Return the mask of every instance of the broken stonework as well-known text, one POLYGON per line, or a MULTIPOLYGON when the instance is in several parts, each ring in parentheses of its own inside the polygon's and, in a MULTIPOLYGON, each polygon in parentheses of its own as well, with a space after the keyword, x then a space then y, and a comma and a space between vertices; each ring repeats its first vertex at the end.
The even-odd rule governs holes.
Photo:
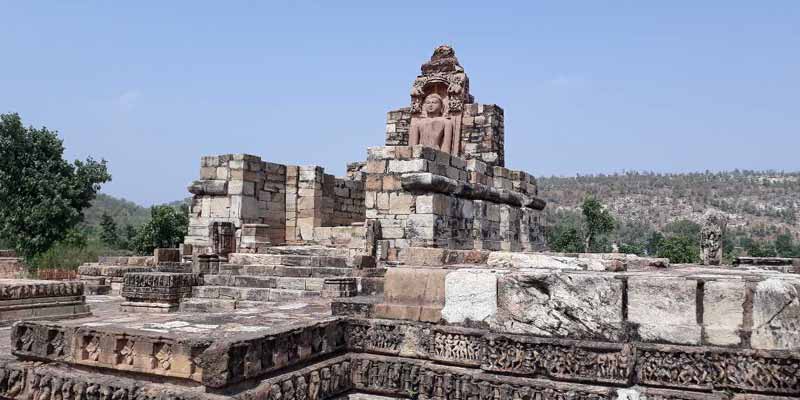
POLYGON ((611 264, 605 260, 595 259, 580 259, 572 257, 553 256, 542 254, 504 252, 492 252, 489 256, 487 263, 490 266, 496 268, 535 268, 552 269, 606 271, 606 264, 611 264))
POLYGON ((618 340, 623 337, 623 309, 622 294, 623 282, 610 275, 591 275, 541 270, 509 273, 498 278, 498 307, 496 323, 491 324, 493 329, 507 332, 532 334, 538 336, 579 338, 607 340, 618 340))
POLYGON ((758 283, 755 289, 753 301, 753 324, 751 342, 753 348, 766 349, 796 349, 800 347, 800 279, 796 278, 790 279, 783 279, 771 278, 758 283))

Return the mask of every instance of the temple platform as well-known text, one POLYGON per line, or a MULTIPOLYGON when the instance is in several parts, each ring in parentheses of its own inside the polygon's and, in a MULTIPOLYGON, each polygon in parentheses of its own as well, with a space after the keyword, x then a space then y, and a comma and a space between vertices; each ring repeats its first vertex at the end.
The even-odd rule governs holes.
POLYGON ((77 282, 66 282, 22 279, 0 279, 0 325, 8 325, 18 320, 27 320, 76 318, 89 315, 89 309, 85 304, 83 283, 77 282))

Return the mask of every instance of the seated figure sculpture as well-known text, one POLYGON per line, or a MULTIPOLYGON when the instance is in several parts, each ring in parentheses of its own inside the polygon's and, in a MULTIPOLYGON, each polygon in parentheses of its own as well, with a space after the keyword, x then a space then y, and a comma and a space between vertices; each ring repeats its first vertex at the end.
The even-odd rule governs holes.
POLYGON ((409 146, 420 145, 434 148, 453 155, 458 155, 453 152, 453 122, 448 118, 443 116, 443 101, 440 95, 434 93, 427 96, 422 106, 424 114, 422 118, 412 120, 409 135, 409 146))

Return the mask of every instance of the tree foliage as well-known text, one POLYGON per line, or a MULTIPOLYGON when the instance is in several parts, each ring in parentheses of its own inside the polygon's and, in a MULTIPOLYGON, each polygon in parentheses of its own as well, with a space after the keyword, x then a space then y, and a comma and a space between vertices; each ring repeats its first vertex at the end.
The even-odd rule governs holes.
POLYGON ((27 259, 47 250, 55 243, 65 238, 68 232, 82 220, 84 210, 90 205, 101 185, 111 179, 104 161, 97 162, 91 158, 70 163, 63 158, 64 147, 56 132, 43 128, 24 127, 18 114, 1 114, 0 119, 0 235, 27 259))
POLYGON ((668 258, 671 263, 695 263, 699 262, 699 248, 690 238, 683 236, 673 236, 663 239, 659 245, 657 252, 657 256, 663 258, 668 258))
POLYGON ((153 206, 151 209, 151 219, 145 224, 140 227, 133 241, 133 249, 140 254, 151 254, 155 248, 168 248, 177 247, 183 240, 187 232, 189 220, 188 215, 188 208, 185 204, 178 208, 167 205, 153 206))
POLYGON ((109 214, 105 213, 101 215, 100 228, 100 238, 102 242, 110 246, 117 246, 119 243, 119 239, 116 222, 114 220, 109 214))
POLYGON ((584 199, 581 207, 584 220, 585 230, 584 235, 584 248, 588 251, 592 252, 597 251, 602 251, 598 245, 600 236, 612 232, 615 226, 615 221, 613 217, 609 212, 596 198, 590 196, 584 199))

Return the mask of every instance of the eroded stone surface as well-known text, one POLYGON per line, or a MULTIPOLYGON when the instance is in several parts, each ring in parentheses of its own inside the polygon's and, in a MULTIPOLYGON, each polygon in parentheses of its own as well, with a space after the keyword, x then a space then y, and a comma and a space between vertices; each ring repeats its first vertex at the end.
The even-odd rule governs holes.
POLYGON ((497 311, 497 276, 494 272, 486 270, 458 270, 447 274, 445 281, 445 306, 442 312, 443 319, 449 323, 463 323, 468 321, 483 322, 494 319, 497 311))
POLYGON ((596 275, 561 273, 543 270, 510 273, 499 277, 498 284, 498 304, 497 323, 492 325, 496 330, 517 333, 528 333, 541 336, 619 340, 623 334, 622 321, 622 308, 623 282, 609 275, 596 275))
POLYGON ((800 349, 800 279, 782 279, 772 278, 758 283, 755 289, 753 304, 753 326, 751 343, 754 348, 767 349, 800 349))
POLYGON ((742 280, 720 280, 706 282, 704 286, 703 305, 703 322, 705 339, 708 343, 716 345, 737 345, 741 343, 741 331, 745 312, 744 308, 746 297, 746 283, 742 280))
POLYGON ((644 276, 640 277, 632 277, 628 279, 628 319, 631 323, 638 324, 638 336, 645 341, 662 342, 686 344, 699 344, 701 339, 701 329, 697 322, 697 281, 680 278, 644 276))

